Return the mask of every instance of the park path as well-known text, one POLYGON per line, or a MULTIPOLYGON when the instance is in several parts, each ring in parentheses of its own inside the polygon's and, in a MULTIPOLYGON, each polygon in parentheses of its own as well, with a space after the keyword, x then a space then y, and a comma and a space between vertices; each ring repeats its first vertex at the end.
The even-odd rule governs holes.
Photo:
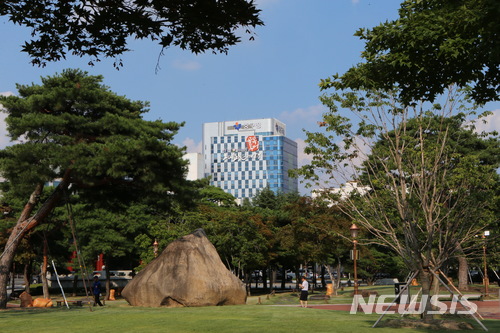
MULTIPOLYGON (((475 304, 478 308, 478 312, 483 318, 488 319, 495 319, 500 320, 500 300, 486 300, 484 301, 469 301, 475 304)), ((340 311, 345 311, 350 312, 352 304, 313 304, 307 307, 314 309, 333 310, 340 311)), ((391 309, 397 311, 398 305, 394 305, 391 309)), ((462 306, 457 306, 457 310, 463 310, 462 306)), ((383 308, 385 311, 386 307, 383 308)))
MULTIPOLYGON (((483 301, 470 301, 477 305, 478 313, 485 319, 495 319, 500 320, 500 300, 487 300, 483 301)), ((326 310, 343 311, 350 312, 352 304, 310 304, 308 308, 326 310)), ((19 304, 8 303, 6 308, 19 308, 19 304)), ((397 311, 398 305, 394 305, 391 309, 397 311)), ((459 305, 456 310, 462 310, 459 305)), ((300 306, 298 305, 284 305, 287 306, 300 306)), ((383 309, 385 310, 385 306, 383 309)))

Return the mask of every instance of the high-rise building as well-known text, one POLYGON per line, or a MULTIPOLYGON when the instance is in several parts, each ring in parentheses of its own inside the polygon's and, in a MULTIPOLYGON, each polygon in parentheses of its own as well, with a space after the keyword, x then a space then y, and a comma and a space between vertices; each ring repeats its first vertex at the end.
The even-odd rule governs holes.
POLYGON ((238 199, 252 198, 261 190, 268 187, 275 192, 289 193, 298 191, 298 180, 288 176, 288 170, 297 168, 297 143, 286 137, 286 125, 273 118, 258 119, 205 123, 203 127, 203 143, 204 177, 210 176, 212 185, 222 188, 225 192, 230 193, 238 199))

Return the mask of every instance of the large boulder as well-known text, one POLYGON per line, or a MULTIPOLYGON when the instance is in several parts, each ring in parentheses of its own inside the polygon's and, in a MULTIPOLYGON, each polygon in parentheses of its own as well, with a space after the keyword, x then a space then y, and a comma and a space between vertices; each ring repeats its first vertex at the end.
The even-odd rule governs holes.
POLYGON ((194 232, 175 241, 168 245, 163 252, 130 281, 123 290, 122 295, 131 306, 161 307, 184 307, 246 304, 246 292, 244 284, 226 268, 212 243, 208 239, 203 229, 199 229, 194 232))

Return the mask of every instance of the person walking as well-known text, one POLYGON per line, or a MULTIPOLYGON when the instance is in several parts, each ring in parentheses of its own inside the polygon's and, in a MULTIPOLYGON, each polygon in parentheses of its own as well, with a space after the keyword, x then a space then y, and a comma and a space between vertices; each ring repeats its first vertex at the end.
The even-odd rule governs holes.
POLYGON ((98 276, 94 276, 94 281, 92 287, 93 294, 94 296, 94 305, 95 307, 97 303, 99 306, 103 306, 103 305, 100 300, 101 288, 101 284, 98 276))
POLYGON ((298 286, 301 288, 300 299, 300 303, 301 307, 307 308, 308 304, 308 290, 309 284, 307 281, 305 276, 302 276, 301 281, 303 282, 298 286))

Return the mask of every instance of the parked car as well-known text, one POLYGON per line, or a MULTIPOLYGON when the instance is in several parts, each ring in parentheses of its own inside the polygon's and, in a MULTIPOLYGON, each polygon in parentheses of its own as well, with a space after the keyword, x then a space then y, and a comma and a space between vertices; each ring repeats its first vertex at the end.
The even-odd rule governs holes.
POLYGON ((374 285, 394 285, 395 283, 399 283, 399 280, 396 278, 381 278, 383 279, 379 279, 375 280, 374 285))

